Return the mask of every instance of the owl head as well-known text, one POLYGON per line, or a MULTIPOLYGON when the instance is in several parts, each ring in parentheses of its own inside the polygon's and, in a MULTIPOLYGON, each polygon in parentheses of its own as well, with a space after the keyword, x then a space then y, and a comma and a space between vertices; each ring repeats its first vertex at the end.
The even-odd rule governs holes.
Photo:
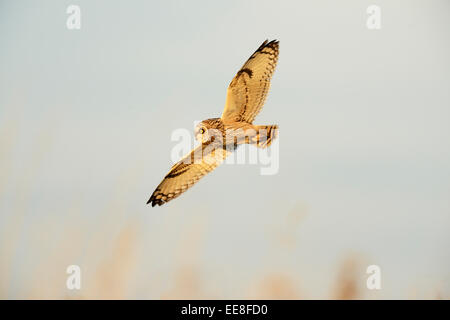
POLYGON ((207 143, 205 142, 209 141, 208 131, 208 127, 202 122, 200 122, 195 128, 194 132, 196 140, 202 143, 207 143))
POLYGON ((195 128, 194 132, 196 140, 202 143, 212 142, 213 141, 217 141, 218 139, 222 139, 222 132, 223 124, 219 118, 209 119, 201 121, 195 128))

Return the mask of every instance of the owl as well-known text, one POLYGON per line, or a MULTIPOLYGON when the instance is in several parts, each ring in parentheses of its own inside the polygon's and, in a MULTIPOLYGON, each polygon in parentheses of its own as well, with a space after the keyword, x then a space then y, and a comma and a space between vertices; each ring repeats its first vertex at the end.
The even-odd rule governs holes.
POLYGON ((279 42, 275 40, 271 41, 266 40, 260 46, 249 58, 231 81, 228 88, 224 110, 220 118, 212 118, 201 121, 194 130, 195 137, 201 144, 173 166, 153 193, 147 203, 160 206, 169 201, 179 196, 219 165, 241 144, 253 144, 260 148, 267 148, 277 136, 278 125, 254 125, 253 122, 257 114, 261 111, 268 93, 271 79, 277 63, 279 51, 279 42))

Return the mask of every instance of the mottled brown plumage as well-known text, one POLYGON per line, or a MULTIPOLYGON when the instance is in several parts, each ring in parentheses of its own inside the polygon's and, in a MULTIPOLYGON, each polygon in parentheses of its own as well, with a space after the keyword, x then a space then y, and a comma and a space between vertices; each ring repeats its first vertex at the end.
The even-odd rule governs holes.
POLYGON ((275 40, 269 42, 266 40, 250 57, 237 74, 230 84, 227 93, 226 105, 221 118, 231 119, 235 121, 244 121, 252 124, 255 117, 260 111, 266 99, 270 86, 270 81, 275 69, 277 63, 279 51, 279 42, 275 40))
POLYGON ((169 172, 153 193, 148 201, 152 206, 161 205, 179 196, 205 175, 213 170, 222 163, 231 152, 240 144, 250 143, 262 148, 268 147, 276 137, 278 129, 277 125, 262 126, 252 125, 253 121, 264 105, 270 86, 270 81, 276 66, 279 50, 279 42, 274 40, 269 43, 267 39, 250 57, 233 79, 228 87, 225 107, 221 118, 213 118, 202 121, 195 129, 195 135, 201 144, 173 166, 169 172))

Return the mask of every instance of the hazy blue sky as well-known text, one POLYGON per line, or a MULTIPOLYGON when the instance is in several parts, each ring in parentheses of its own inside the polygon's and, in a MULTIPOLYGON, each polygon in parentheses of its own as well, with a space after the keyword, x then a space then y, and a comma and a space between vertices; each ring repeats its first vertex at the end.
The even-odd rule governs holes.
MULTIPOLYGON (((366 262, 382 267, 384 297, 406 298, 412 289, 450 292, 450 123, 450 3, 446 1, 158 1, 5 1, 0 1, 0 173, 0 230, 2 270, 11 270, 1 278, 4 292, 11 298, 27 296, 27 281, 35 276, 28 268, 67 248, 59 246, 68 224, 83 226, 76 239, 86 251, 100 228, 117 230, 131 219, 140 225, 139 257, 154 256, 154 273, 163 283, 178 234, 201 214, 206 230, 198 264, 222 287, 224 297, 241 297, 237 279, 245 279, 272 269, 285 268, 298 273, 302 288, 313 297, 324 296, 340 259, 350 252, 363 255, 366 262), (238 69, 264 39, 280 39, 280 58, 266 106, 256 120, 256 124, 280 124, 280 169, 277 175, 261 176, 257 165, 223 165, 178 199, 158 209, 143 205, 170 167, 171 133, 178 128, 192 129, 192 122, 221 115, 227 86, 238 69), (295 250, 272 249, 271 240, 278 231, 284 234, 289 212, 305 212, 294 236, 295 250), (72 3, 81 6, 81 30, 66 29, 66 7, 72 3), (381 7, 381 30, 366 29, 366 8, 372 3, 381 7), (40 235, 38 242, 29 237, 33 232, 40 235), (163 226, 171 232, 157 233, 163 226)), ((76 258, 81 266, 93 263, 82 251, 76 258)), ((141 297, 140 290, 130 292, 131 297, 141 297)))

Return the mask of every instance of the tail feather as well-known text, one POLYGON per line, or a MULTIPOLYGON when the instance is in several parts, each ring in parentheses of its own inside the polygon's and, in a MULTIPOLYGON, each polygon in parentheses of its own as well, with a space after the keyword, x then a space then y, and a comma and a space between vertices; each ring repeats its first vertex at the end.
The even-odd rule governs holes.
POLYGON ((263 126, 265 125, 261 126, 256 126, 257 132, 258 132, 254 139, 253 143, 255 143, 257 147, 261 148, 265 148, 271 145, 272 141, 276 139, 278 135, 278 125, 269 125, 263 126))

